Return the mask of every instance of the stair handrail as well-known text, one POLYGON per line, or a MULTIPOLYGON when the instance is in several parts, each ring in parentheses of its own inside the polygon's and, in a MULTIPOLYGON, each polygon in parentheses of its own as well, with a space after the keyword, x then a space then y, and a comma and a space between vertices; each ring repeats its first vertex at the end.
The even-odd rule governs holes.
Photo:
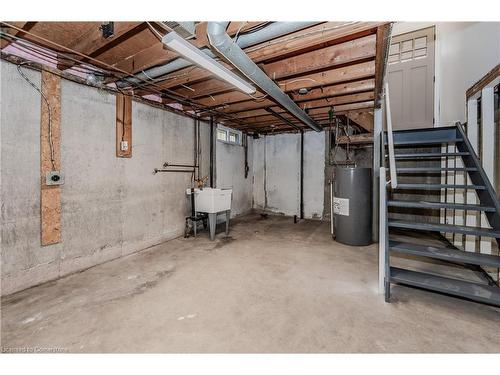
POLYGON ((389 86, 386 81, 384 89, 385 93, 384 94, 385 105, 386 121, 387 134, 389 157, 389 162, 390 184, 391 188, 393 189, 397 188, 398 183, 397 180, 396 165, 395 161, 394 142, 392 124, 391 112, 390 107, 389 90, 389 86))

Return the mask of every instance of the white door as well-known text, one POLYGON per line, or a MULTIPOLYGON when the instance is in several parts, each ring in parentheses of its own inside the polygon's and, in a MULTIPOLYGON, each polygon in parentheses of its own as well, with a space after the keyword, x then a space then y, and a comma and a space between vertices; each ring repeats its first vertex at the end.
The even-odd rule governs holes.
POLYGON ((389 87, 393 128, 400 129, 428 128, 434 126, 434 26, 433 27, 395 36, 392 39, 389 52, 387 74, 389 87))

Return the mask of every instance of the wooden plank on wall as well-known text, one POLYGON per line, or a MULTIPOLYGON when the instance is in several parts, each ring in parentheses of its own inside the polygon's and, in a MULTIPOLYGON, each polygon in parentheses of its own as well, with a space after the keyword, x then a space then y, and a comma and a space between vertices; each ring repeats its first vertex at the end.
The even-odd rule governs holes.
POLYGON ((61 240, 61 186, 50 186, 46 185, 46 173, 55 170, 61 170, 60 139, 61 107, 61 77, 42 69, 41 82, 41 89, 43 94, 49 103, 50 109, 42 96, 41 101, 40 147, 41 197, 40 205, 41 211, 41 244, 44 246, 59 243, 61 240), (50 117, 50 134, 49 131, 49 115, 50 117))
POLYGON ((128 158, 132 157, 132 96, 121 94, 117 94, 116 97, 116 156, 119 157, 128 158), (127 148, 125 149, 122 148, 122 142, 126 142, 127 148))

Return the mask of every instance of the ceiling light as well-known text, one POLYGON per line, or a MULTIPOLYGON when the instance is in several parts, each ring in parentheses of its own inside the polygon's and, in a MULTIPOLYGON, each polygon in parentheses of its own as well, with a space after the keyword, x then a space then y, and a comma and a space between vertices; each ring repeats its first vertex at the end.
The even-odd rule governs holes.
POLYGON ((237 88, 247 94, 252 94, 256 92, 255 88, 215 60, 202 52, 175 32, 170 32, 163 37, 162 42, 169 48, 173 50, 192 62, 193 63, 207 70, 216 76, 237 88))

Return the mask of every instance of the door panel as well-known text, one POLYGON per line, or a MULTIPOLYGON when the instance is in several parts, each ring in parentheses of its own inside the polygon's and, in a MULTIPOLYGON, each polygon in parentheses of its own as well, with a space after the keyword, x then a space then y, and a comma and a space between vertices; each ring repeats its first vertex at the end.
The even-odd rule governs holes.
POLYGON ((391 108, 393 119, 393 128, 398 129, 428 128, 434 126, 434 28, 432 27, 392 37, 389 53, 387 75, 390 93, 391 108))

